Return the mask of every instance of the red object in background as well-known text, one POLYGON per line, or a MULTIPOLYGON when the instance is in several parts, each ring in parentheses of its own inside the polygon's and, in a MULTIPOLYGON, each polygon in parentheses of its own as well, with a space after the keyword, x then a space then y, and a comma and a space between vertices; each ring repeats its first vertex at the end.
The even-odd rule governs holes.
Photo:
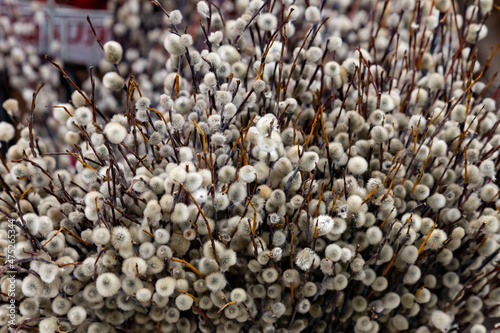
MULTIPOLYGON (((55 0, 55 3, 59 5, 64 5, 81 8, 84 9, 95 9, 99 10, 99 9, 103 10, 107 9, 107 0, 55 0)), ((44 3, 47 0, 43 0, 44 3)))

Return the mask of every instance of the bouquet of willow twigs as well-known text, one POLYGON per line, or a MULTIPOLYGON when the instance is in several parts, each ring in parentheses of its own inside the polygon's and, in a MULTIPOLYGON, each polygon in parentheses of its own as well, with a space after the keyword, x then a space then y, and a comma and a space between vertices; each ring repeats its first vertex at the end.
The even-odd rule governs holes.
POLYGON ((39 81, 25 110, 12 98, 2 104, 14 121, 0 123, 0 140, 12 142, 0 166, 0 219, 1 279, 0 332, 228 332, 458 332, 487 333, 486 318, 500 318, 499 216, 500 200, 497 178, 500 142, 498 91, 487 71, 498 47, 480 64, 477 43, 487 35, 486 19, 495 8, 492 0, 467 1, 465 6, 453 0, 325 0, 284 0, 188 1, 169 11, 160 1, 144 2, 130 0, 115 6, 114 41, 100 41, 105 61, 89 71, 89 80, 82 85, 70 79, 62 64, 48 56, 42 63, 75 88, 70 100, 46 106, 38 103, 47 89, 39 81), (37 129, 38 108, 45 109, 44 128, 37 129))

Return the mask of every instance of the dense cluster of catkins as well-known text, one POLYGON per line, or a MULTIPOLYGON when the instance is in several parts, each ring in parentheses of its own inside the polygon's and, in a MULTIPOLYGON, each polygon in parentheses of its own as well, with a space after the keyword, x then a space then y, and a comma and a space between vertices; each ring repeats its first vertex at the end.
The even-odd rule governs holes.
MULTIPOLYGON (((500 156, 499 112, 484 75, 489 63, 479 64, 475 43, 486 35, 485 21, 493 6, 492 0, 469 1, 463 9, 451 0, 358 1, 338 0, 283 1, 239 0, 186 2, 180 10, 169 11, 158 2, 128 1, 116 11, 115 33, 122 39, 137 39, 137 46, 151 45, 151 51, 126 50, 116 41, 102 41, 107 73, 77 89, 70 100, 46 107, 36 101, 45 95, 42 86, 27 119, 0 124, 1 141, 17 138, 0 164, 0 249, 7 253, 9 224, 13 221, 16 234, 13 268, 5 262, 0 271, 15 270, 16 332, 29 332, 36 326, 40 333, 65 332, 421 332, 485 332, 484 318, 500 318, 499 219, 500 197, 496 177, 500 156), (41 107, 52 116, 45 123, 51 135, 37 135, 36 109, 41 107), (146 41, 133 30, 148 26, 148 17, 163 16, 158 25, 148 30, 146 41)), ((8 332, 9 308, 0 305, 0 332, 8 332)), ((20 110, 16 101, 8 100, 2 106, 14 117, 20 110)), ((10 280, 1 277, 2 302, 8 301, 10 280)), ((65 70, 56 63, 43 62, 57 72, 65 70)))

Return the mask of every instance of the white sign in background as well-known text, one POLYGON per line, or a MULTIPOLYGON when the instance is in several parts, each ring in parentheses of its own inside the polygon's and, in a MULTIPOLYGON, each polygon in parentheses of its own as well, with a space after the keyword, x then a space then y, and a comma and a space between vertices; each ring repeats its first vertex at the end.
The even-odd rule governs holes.
MULTIPOLYGON (((87 20, 87 15, 89 15, 98 36, 103 44, 112 39, 112 32, 111 23, 113 16, 113 11, 80 9, 55 5, 51 0, 40 9, 44 17, 41 24, 37 24, 36 28, 30 35, 18 36, 21 43, 27 43, 38 47, 40 55, 48 54, 53 58, 59 58, 66 62, 87 65, 96 65, 103 57, 102 51, 97 43, 87 20)), ((36 23, 33 3, 29 1, 18 1, 0 0, 0 13, 8 15, 12 22, 25 22, 36 23)), ((3 34, 0 30, 0 40, 3 34)))
POLYGON ((112 18, 112 13, 108 11, 94 10, 95 11, 69 8, 55 8, 55 10, 49 12, 48 8, 45 8, 46 19, 44 24, 39 27, 39 50, 41 54, 47 54, 61 58, 63 61, 86 65, 96 65, 103 57, 103 52, 97 42, 87 21, 87 14, 91 19, 97 35, 103 44, 112 39, 112 34, 110 26, 110 22, 112 18))

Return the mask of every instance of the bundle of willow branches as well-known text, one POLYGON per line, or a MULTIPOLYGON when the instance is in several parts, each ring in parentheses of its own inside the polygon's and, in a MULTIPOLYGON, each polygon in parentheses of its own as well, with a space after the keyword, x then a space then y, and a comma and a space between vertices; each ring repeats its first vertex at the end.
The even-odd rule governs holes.
MULTIPOLYGON (((500 194, 496 178, 500 157, 498 90, 484 77, 497 48, 484 64, 478 61, 477 42, 488 34, 484 22, 494 8, 492 0, 468 1, 463 10, 452 0, 357 1, 339 0, 241 0, 185 2, 180 10, 169 11, 159 2, 127 1, 116 10, 115 41, 100 41, 106 63, 101 63, 102 81, 91 68, 89 81, 81 87, 69 80, 75 90, 69 103, 63 100, 45 108, 48 118, 37 135, 37 100, 45 94, 43 84, 33 93, 31 107, 24 111, 13 98, 3 104, 14 123, 0 122, 0 140, 14 140, 0 166, 0 249, 4 252, 1 283, 0 332, 107 332, 462 332, 470 327, 472 333, 487 332, 483 320, 500 316, 499 220, 500 194)), ((64 66, 49 57, 43 63, 67 77, 64 66)))

